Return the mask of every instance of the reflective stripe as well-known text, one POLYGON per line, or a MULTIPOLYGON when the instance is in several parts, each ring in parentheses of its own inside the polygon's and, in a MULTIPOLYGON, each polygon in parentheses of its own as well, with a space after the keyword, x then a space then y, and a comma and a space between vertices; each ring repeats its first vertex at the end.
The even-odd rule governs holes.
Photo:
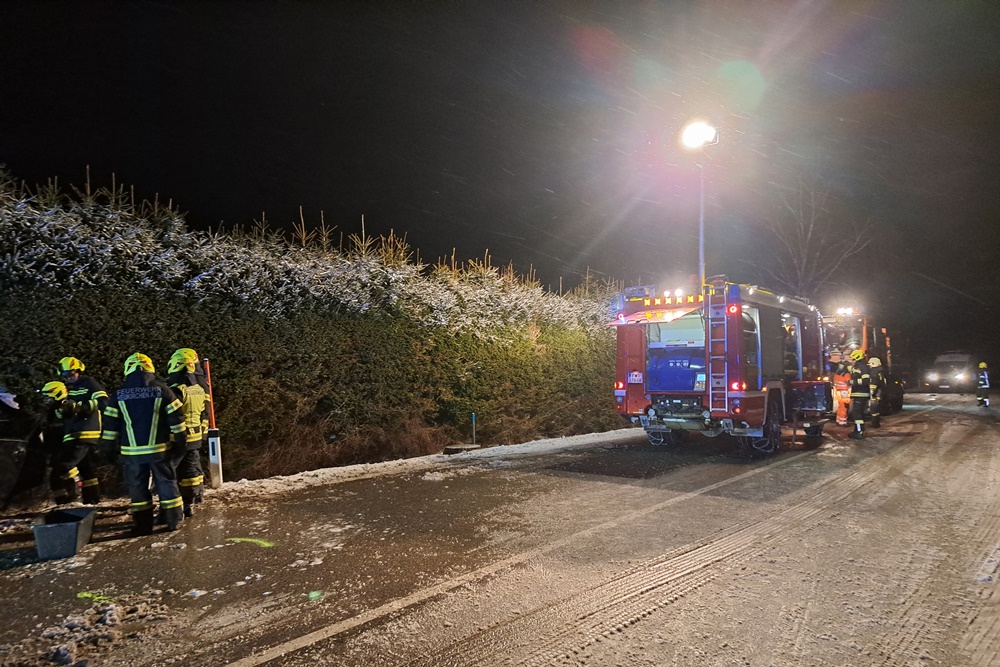
POLYGON ((118 431, 104 431, 102 435, 102 439, 107 440, 116 440, 118 436, 118 431))
MULTIPOLYGON (((128 448, 136 448, 136 444, 132 424, 132 419, 125 404, 121 403, 122 416, 126 424, 126 431, 129 442, 128 448)), ((126 453, 124 447, 122 453, 126 453)))
POLYGON ((144 510, 148 509, 152 509, 152 501, 142 501, 140 502, 135 502, 131 503, 130 508, 133 513, 144 510))
POLYGON ((147 446, 154 446, 159 422, 160 410, 162 403, 162 396, 157 396, 154 401, 153 413, 150 428, 148 444, 147 446))
POLYGON ((68 472, 61 476, 62 479, 68 480, 79 475, 79 471, 77 467, 72 467, 68 472))
POLYGON ((118 408, 109 406, 105 409, 104 414, 109 417, 117 418, 121 416, 120 415, 118 408))
POLYGON ((91 479, 87 479, 82 481, 82 486, 85 487, 98 486, 100 481, 96 478, 91 479))
POLYGON ((161 453, 167 451, 168 447, 167 443, 154 444, 154 445, 138 447, 122 447, 120 453, 123 456, 137 456, 147 454, 161 453))
POLYGON ((198 475, 200 476, 189 478, 185 478, 180 480, 179 485, 183 487, 196 486, 203 485, 204 481, 204 475, 198 475))
POLYGON ((182 506, 183 502, 182 498, 178 497, 171 499, 160 499, 160 505, 161 509, 168 509, 182 506))

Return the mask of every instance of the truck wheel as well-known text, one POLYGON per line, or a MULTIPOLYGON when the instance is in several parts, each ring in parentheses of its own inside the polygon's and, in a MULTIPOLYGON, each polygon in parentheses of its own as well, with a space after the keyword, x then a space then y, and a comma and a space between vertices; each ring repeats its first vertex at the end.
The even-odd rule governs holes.
POLYGON ((777 402, 769 399, 767 406, 765 420, 760 437, 752 436, 739 437, 741 452, 745 457, 750 459, 760 456, 767 456, 772 454, 780 447, 781 435, 780 412, 777 402))
POLYGON ((667 446, 674 447, 679 446, 687 442, 689 432, 681 430, 670 430, 665 432, 660 431, 656 432, 648 432, 647 434, 650 444, 654 446, 667 446))
POLYGON ((804 429, 805 435, 810 438, 821 437, 823 433, 824 423, 813 425, 804 429))

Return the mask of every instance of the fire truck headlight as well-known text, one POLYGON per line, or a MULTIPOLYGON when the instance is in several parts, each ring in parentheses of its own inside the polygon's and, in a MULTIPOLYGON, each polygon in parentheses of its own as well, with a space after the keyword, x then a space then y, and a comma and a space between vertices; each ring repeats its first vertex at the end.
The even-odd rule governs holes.
POLYGON ((647 412, 648 416, 651 417, 656 417, 656 412, 655 408, 651 407, 650 407, 647 412))
POLYGON ((709 410, 704 410, 706 411, 703 411, 702 415, 705 420, 709 420, 711 418, 711 414, 709 410))

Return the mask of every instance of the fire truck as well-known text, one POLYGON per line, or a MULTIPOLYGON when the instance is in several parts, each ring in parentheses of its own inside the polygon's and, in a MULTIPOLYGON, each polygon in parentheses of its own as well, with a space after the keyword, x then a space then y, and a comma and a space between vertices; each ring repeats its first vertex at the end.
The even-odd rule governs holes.
POLYGON ((833 418, 834 403, 831 382, 823 377, 825 358, 823 319, 817 308, 801 298, 783 296, 755 286, 728 282, 723 275, 707 280, 702 294, 658 293, 654 285, 629 288, 617 297, 617 318, 611 323, 617 330, 615 397, 618 412, 627 420, 642 425, 652 445, 680 444, 693 432, 710 437, 727 434, 737 437, 743 451, 748 455, 772 453, 779 447, 782 423, 797 422, 808 436, 820 436, 824 425, 833 418))
POLYGON ((904 395, 904 384, 894 369, 891 341, 887 328, 881 325, 871 314, 856 306, 837 308, 834 315, 824 316, 823 320, 828 352, 828 368, 830 373, 835 373, 839 365, 846 364, 848 355, 854 350, 859 349, 863 350, 868 358, 876 357, 880 359, 886 380, 881 409, 883 415, 900 411, 903 405, 904 395))

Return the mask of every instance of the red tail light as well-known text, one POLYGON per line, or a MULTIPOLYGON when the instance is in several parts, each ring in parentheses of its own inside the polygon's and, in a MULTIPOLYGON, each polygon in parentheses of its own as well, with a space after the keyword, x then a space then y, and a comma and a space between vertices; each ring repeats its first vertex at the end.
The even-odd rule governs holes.
POLYGON ((616 381, 618 382, 615 382, 615 389, 618 390, 624 389, 625 387, 624 383, 620 381, 616 381))

